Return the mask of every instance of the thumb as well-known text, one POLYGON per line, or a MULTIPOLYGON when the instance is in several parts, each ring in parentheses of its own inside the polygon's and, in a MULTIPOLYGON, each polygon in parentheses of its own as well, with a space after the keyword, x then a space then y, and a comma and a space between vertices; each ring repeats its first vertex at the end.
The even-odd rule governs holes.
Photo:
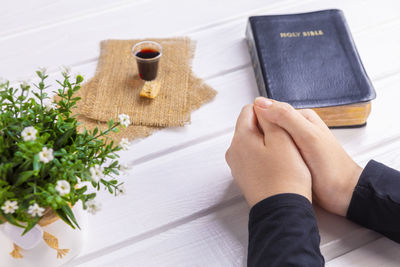
POLYGON ((287 131, 292 137, 298 146, 313 137, 314 129, 315 125, 313 124, 287 103, 277 101, 262 97, 255 98, 254 109, 259 123, 262 129, 264 125, 269 125, 266 123, 273 123, 279 126, 287 131))

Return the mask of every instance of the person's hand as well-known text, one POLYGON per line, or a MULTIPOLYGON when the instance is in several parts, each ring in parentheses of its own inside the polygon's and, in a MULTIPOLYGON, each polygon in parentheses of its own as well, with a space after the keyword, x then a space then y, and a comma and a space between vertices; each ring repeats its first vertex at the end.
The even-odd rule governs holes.
POLYGON ((236 127, 232 143, 226 154, 226 161, 231 169, 232 175, 242 191, 250 207, 254 206, 257 202, 274 195, 282 193, 294 193, 302 195, 312 202, 311 183, 311 175, 292 139, 286 131, 275 125, 269 122, 263 116, 262 112, 258 109, 253 110, 253 105, 247 105, 242 110, 237 121, 236 127))
POLYGON ((340 215, 345 216, 355 187, 361 174, 362 170, 351 158, 345 151, 325 124, 313 110, 308 109, 296 110, 288 104, 260 97, 255 100, 255 104, 266 119, 271 122, 285 129, 292 137, 300 151, 302 156, 310 170, 312 175, 312 184, 314 200, 322 207, 331 212, 340 215))

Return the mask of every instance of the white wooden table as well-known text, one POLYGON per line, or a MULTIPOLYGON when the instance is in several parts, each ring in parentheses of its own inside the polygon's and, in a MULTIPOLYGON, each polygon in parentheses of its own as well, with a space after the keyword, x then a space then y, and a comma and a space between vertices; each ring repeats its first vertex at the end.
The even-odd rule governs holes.
MULTIPOLYGON (((128 195, 116 198, 106 194, 99 196, 103 204, 102 212, 90 217, 83 252, 67 266, 89 267, 108 266, 242 266, 246 264, 248 208, 240 192, 234 183, 224 159, 224 154, 231 140, 235 121, 242 106, 253 101, 258 94, 244 38, 247 17, 251 15, 291 13, 338 7, 344 11, 366 69, 377 91, 377 98, 373 103, 373 109, 366 128, 334 130, 335 134, 345 148, 363 167, 371 157, 400 170, 400 123, 399 119, 400 75, 400 2, 396 0, 325 0, 279 0, 204 0, 200 1, 176 0, 42 0, 30 1, 0 0, 0 76, 15 81, 30 78, 38 66, 47 67, 53 79, 58 76, 60 65, 72 66, 72 73, 81 73, 88 79, 93 76, 99 53, 99 41, 110 38, 125 39, 187 35, 198 41, 193 67, 194 72, 217 90, 218 94, 214 100, 193 113, 191 124, 185 127, 160 131, 148 138, 134 143, 129 151, 121 153, 122 161, 132 167, 124 178, 128 195)), ((317 208, 317 215, 322 239, 321 248, 328 266, 400 266, 400 245, 377 234, 317 208)))

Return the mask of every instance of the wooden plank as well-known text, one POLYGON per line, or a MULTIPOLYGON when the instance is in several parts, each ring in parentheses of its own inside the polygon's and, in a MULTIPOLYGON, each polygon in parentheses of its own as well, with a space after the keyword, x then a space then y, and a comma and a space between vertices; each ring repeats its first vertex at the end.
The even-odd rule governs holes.
MULTIPOLYGON (((102 253, 136 242, 147 233, 154 234, 169 229, 170 225, 175 226, 174 222, 181 220, 182 223, 194 214, 205 211, 209 208, 239 196, 240 192, 233 184, 227 167, 224 160, 224 153, 230 142, 231 133, 207 141, 203 141, 196 145, 190 146, 152 160, 145 161, 135 166, 126 178, 129 195, 122 199, 101 198, 104 204, 104 212, 90 219, 92 228, 88 232, 87 248, 80 258, 90 258, 102 253), (110 232, 109 237, 105 240, 100 233, 110 232), (123 207, 124 211, 121 215, 121 208, 114 207, 123 207)), ((332 218, 322 215, 318 217, 325 222, 321 224, 324 230, 323 241, 327 244, 325 249, 326 257, 331 258, 340 255, 359 245, 377 237, 375 235, 344 223, 340 223, 340 218, 332 218), (345 227, 342 233, 335 232, 339 227, 345 227), (327 222, 334 222, 335 227, 327 222), (351 243, 343 240, 353 241, 351 243)), ((388 99, 398 99, 397 81, 393 80, 395 86, 382 89, 381 106, 376 112, 375 123, 381 123, 380 127, 369 127, 350 130, 353 134, 353 153, 357 154, 355 148, 363 151, 362 145, 363 135, 371 129, 375 142, 384 135, 391 123, 384 118, 389 110, 388 99)), ((396 148, 388 154, 380 146, 378 150, 369 149, 356 156, 354 160, 364 165, 370 157, 387 163, 391 159, 398 158, 400 149, 396 148)), ((235 108, 227 99, 222 97, 218 106, 219 112, 211 111, 208 116, 212 116, 214 122, 221 114, 221 121, 228 116, 224 113, 236 113, 240 110, 238 101, 235 108)), ((242 88, 238 81, 232 78, 231 82, 237 86, 227 86, 226 94, 231 94, 234 88, 242 88)), ((238 79, 247 75, 232 75, 238 79)), ((392 167, 400 168, 400 161, 392 167)), ((386 148, 393 146, 393 143, 388 143, 386 148)), ((129 158, 128 153, 121 158, 129 158)))
MULTIPOLYGON (((359 12, 360 2, 340 0, 299 2, 292 0, 280 1, 279 4, 271 0, 267 2, 259 0, 244 3, 236 1, 227 3, 211 4, 207 1, 201 1, 188 5, 182 5, 180 0, 173 0, 152 6, 145 3, 140 3, 136 6, 74 21, 42 29, 36 32, 28 32, 0 42, 0 76, 13 80, 18 80, 30 77, 37 66, 46 66, 52 71, 63 65, 76 65, 90 61, 96 61, 99 52, 98 45, 101 40, 109 38, 143 38, 147 36, 167 36, 180 35, 194 30, 205 29, 226 21, 232 21, 233 25, 223 31, 217 29, 211 39, 204 39, 199 34, 199 46, 206 48, 206 58, 196 58, 193 64, 195 70, 200 76, 205 77, 222 73, 227 70, 222 66, 231 64, 232 68, 249 64, 246 47, 243 41, 246 19, 248 15, 298 12, 335 7, 344 9, 353 32, 374 30, 373 25, 378 25, 389 20, 394 21, 400 16, 393 11, 396 4, 395 0, 386 0, 384 5, 372 0, 363 1, 361 5, 370 7, 364 12, 359 12), (161 12, 163 10, 179 11, 178 19, 172 21, 173 14, 161 12), (143 25, 142 20, 153 16, 158 12, 162 14, 156 18, 143 25), (192 10, 198 11, 195 17, 191 14, 192 10), (372 10, 376 11, 374 16, 370 16, 372 10), (236 59, 241 64, 232 64, 236 59), (232 51, 240 51, 236 54, 231 54, 232 51), (200 42, 207 42, 206 47, 200 42), (156 22, 163 21, 162 25, 156 22), (375 14, 386 14, 379 16, 375 14)), ((393 45, 389 38, 400 38, 393 34, 376 37, 374 32, 375 40, 382 40, 381 44, 393 45)), ((397 53, 397 49, 386 47, 380 53, 397 53)), ((370 47, 360 49, 361 56, 370 55, 370 47)), ((388 57, 384 54, 382 60, 391 59, 395 54, 388 57)), ((373 45, 373 53, 378 46, 373 45)), ((378 64, 367 63, 372 67, 378 64)), ((207 31, 201 31, 207 35, 207 31)))
POLYGON ((99 254, 91 260, 79 258, 71 262, 66 266, 88 267, 117 266, 125 267, 126 266, 245 266, 247 250, 247 235, 248 209, 247 204, 243 201, 239 202, 227 208, 197 219, 162 233, 152 238, 120 248, 108 254, 99 254))
MULTIPOLYGON (((239 193, 236 188, 232 187, 228 169, 225 164, 223 155, 230 142, 230 135, 223 136, 201 144, 187 148, 152 161, 149 161, 134 167, 133 172, 129 174, 130 179, 127 184, 134 197, 127 202, 131 203, 128 210, 136 211, 134 215, 123 214, 124 219, 119 215, 117 210, 111 208, 122 205, 115 202, 120 200, 108 200, 106 210, 100 219, 95 219, 94 224, 98 221, 105 222, 104 227, 110 227, 114 229, 126 229, 119 234, 128 240, 126 230, 131 223, 136 228, 131 230, 132 236, 145 232, 183 217, 208 208, 210 206, 216 205, 222 201, 236 197, 239 193), (154 217, 154 210, 144 211, 140 208, 144 203, 157 208, 157 215, 154 217), (139 192, 152 192, 144 195, 139 192), (208 192, 213 192, 212 198, 208 192), (189 156, 188 151, 192 151, 189 156), (186 173, 190 170, 190 175, 186 173), (118 226, 121 222, 123 226, 118 226), (129 217, 134 216, 134 219, 129 217)), ((331 244, 325 249, 330 252, 332 257, 343 253, 343 248, 337 234, 328 234, 335 228, 328 224, 324 224, 328 236, 323 236, 323 241, 331 244)), ((392 158, 396 159, 400 150, 396 146, 390 153, 382 152, 381 146, 378 151, 371 150, 355 158, 359 163, 366 163, 365 157, 373 157, 386 163, 392 158)), ((97 229, 97 226, 93 226, 93 237, 91 233, 87 247, 99 246, 103 240, 97 234, 107 229, 97 229)), ((352 239, 349 233, 356 229, 354 227, 339 237, 349 239, 356 243, 370 241, 371 236, 355 233, 359 239, 352 239)), ((391 90, 387 89, 385 93, 392 92, 387 98, 396 98, 397 90, 391 90)), ((113 238, 119 239, 118 234, 113 233, 113 238)), ((109 238, 104 246, 112 244, 109 238)), ((400 164, 398 163, 392 167, 400 168, 400 164)), ((324 222, 335 220, 330 218, 324 222)), ((393 146, 392 143, 385 148, 393 146)), ((245 75, 237 75, 241 78, 245 75)))
MULTIPOLYGON (((135 143, 134 149, 123 153, 124 158, 129 158, 129 163, 134 164, 158 155, 162 155, 215 135, 229 131, 233 126, 241 106, 251 102, 258 95, 251 68, 247 67, 249 60, 245 44, 241 36, 243 32, 237 31, 238 27, 244 27, 244 23, 230 23, 212 30, 193 34, 192 36, 198 43, 198 48, 194 63, 194 69, 198 72, 210 77, 217 77, 220 73, 224 74, 221 79, 212 78, 207 80, 212 86, 220 92, 214 101, 193 113, 191 124, 186 127, 165 130, 158 132, 151 137, 135 143), (208 41, 218 39, 218 45, 208 41), (231 75, 230 71, 240 69, 231 75), (224 38, 216 38, 223 35, 224 38)), ((389 140, 398 129, 376 117, 376 110, 384 109, 388 112, 396 112, 395 108, 394 99, 381 98, 380 91, 387 86, 396 87, 396 78, 394 82, 374 82, 378 93, 378 98, 372 103, 372 113, 366 129, 356 129, 336 130, 335 133, 348 150, 353 153, 352 148, 359 149, 357 145, 351 145, 353 140, 363 132, 362 147, 373 145, 386 135, 389 140), (390 101, 391 105, 386 105, 386 101, 390 101), (383 137, 380 132, 384 133, 383 137)), ((368 72, 377 80, 386 73, 387 68, 393 68, 387 72, 395 72, 400 63, 396 61, 390 64, 392 56, 400 57, 400 51, 385 33, 391 30, 384 27, 376 27, 371 31, 358 35, 358 43, 364 47, 365 55, 363 59, 371 63, 370 56, 375 54, 375 45, 369 45, 372 36, 393 45, 382 51, 381 56, 385 61, 372 68, 373 72, 368 72), (386 67, 379 68, 382 64, 386 67)), ((95 62, 73 68, 73 72, 84 73, 86 77, 92 77, 94 73, 95 62)), ((394 32, 398 32, 400 37, 400 30, 398 26, 394 32)))
MULTIPOLYGON (((111 262, 151 266, 164 262, 163 266, 172 266, 177 262, 186 262, 190 265, 204 263, 208 266, 213 266, 221 262, 236 266, 245 261, 247 245, 247 219, 249 210, 229 176, 229 171, 224 164, 223 154, 231 136, 227 135, 210 141, 200 146, 193 146, 164 158, 137 166, 130 174, 127 199, 111 199, 106 202, 108 217, 104 213, 96 216, 88 232, 88 247, 94 245, 99 247, 102 242, 108 246, 97 251, 86 251, 71 264, 84 267, 97 266, 111 262), (164 225, 134 236, 134 232, 153 225, 157 219, 163 220, 164 225), (124 205, 126 210, 135 210, 135 213, 119 214, 119 210, 111 208, 124 205), (118 239, 118 235, 125 235, 124 239, 118 243, 112 244, 114 238, 118 239), (181 212, 186 212, 190 208, 190 215, 184 218, 179 217, 181 212), (100 234, 108 231, 112 232, 105 241, 100 234), (172 201, 170 195, 183 196, 172 201), (147 177, 150 167, 153 175, 147 177), (156 209, 147 209, 147 207, 156 207, 156 209), (168 176, 168 181, 161 180, 168 176), (205 150, 200 152, 196 147, 205 150), (144 190, 147 194, 139 194, 144 190), (203 204, 205 209, 199 210, 203 204), (188 174, 188 169, 193 170, 188 174)), ((352 223, 341 217, 330 214, 315 206, 321 237, 321 250, 326 260, 328 261, 379 238, 378 234, 352 223)), ((400 158, 400 139, 399 141, 369 152, 374 158, 387 164, 394 158, 400 158)), ((400 169, 400 160, 395 163, 390 166, 400 169)))
MULTIPOLYGON (((278 10, 262 9, 250 14, 257 15, 287 13, 306 12, 312 10, 335 8, 339 8, 344 11, 354 39, 365 68, 372 79, 378 79, 387 75, 400 71, 400 63, 392 60, 400 56, 397 48, 400 41, 400 18, 397 11, 400 7, 400 2, 396 1, 386 1, 384 5, 375 1, 318 1, 306 3, 293 7, 285 7, 282 11, 278 10), (376 15, 377 9, 381 15, 376 15), (362 8, 363 12, 358 11, 362 8)), ((218 67, 220 73, 226 73, 226 68, 222 64, 231 65, 233 69, 241 66, 250 64, 250 60, 247 54, 247 47, 244 41, 244 35, 247 19, 247 17, 238 19, 227 25, 223 24, 212 30, 208 30, 194 36, 200 46, 197 52, 200 56, 195 58, 193 65, 194 71, 204 77, 215 76, 216 72, 212 66, 218 67), (208 40, 214 40, 211 47, 208 40), (240 64, 234 64, 236 60, 240 60, 240 64), (212 38, 203 38, 207 36, 212 38), (204 41, 209 44, 203 44, 204 41)))
MULTIPOLYGON (((213 23, 226 20, 233 16, 254 10, 263 7, 275 7, 274 0, 234 1, 225 0, 216 2, 212 0, 184 2, 180 0, 160 1, 149 4, 145 2, 139 4, 92 17, 85 17, 80 20, 73 20, 65 24, 59 24, 52 27, 44 28, 36 32, 30 32, 0 41, 0 59, 2 63, 0 67, 0 75, 12 80, 22 79, 30 75, 37 66, 45 66, 53 70, 62 65, 74 65, 96 59, 99 53, 99 41, 106 39, 125 39, 144 38, 148 36, 160 37, 180 35, 185 32, 213 23)), ((279 4, 280 7, 285 6, 296 5, 296 0, 285 0, 279 4)))
MULTIPOLYGON (((108 266, 112 263, 118 266, 129 266, 127 264, 137 266, 240 266, 246 266, 248 237, 247 230, 249 208, 244 200, 240 199, 237 203, 181 225, 139 242, 126 243, 117 249, 108 249, 106 253, 99 253, 94 257, 79 258, 71 262, 69 266, 85 267, 96 266, 108 266)), ((336 255, 340 255, 354 248, 376 239, 380 235, 358 227, 342 218, 329 214, 318 209, 317 212, 321 236, 321 249, 326 261, 336 255), (336 243, 336 251, 331 250, 332 243, 336 243), (339 236, 345 240, 337 240, 339 236)))
POLYGON ((327 263, 326 266, 330 267, 334 267, 345 266, 350 267, 354 266, 373 267, 377 266, 384 267, 395 267, 399 266, 400 260, 400 244, 394 242, 386 238, 381 238, 377 240, 357 249, 346 254, 327 263))
POLYGON ((92 16, 96 14, 101 14, 116 9, 125 8, 144 1, 149 2, 148 0, 137 0, 133 1, 129 0, 97 0, 93 1, 85 0, 60 0, 56 1, 52 0, 21 1, 7 0, 2 0, 1 4, 2 16, 0 16, 0 40, 4 38, 6 39, 30 30, 35 32, 39 28, 53 26, 60 23, 65 23, 69 21, 79 19, 83 17, 92 16))
POLYGON ((342 217, 331 214, 321 208, 314 206, 318 223, 321 239, 320 248, 326 262, 333 259, 367 243, 377 239, 381 236, 377 233, 353 223, 342 217))

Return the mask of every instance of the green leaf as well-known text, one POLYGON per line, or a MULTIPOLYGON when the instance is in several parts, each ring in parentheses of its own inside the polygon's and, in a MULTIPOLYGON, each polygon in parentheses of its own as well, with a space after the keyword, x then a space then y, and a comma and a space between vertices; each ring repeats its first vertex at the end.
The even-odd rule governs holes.
POLYGON ((15 182, 15 186, 19 186, 20 185, 30 178, 35 172, 36 171, 24 171, 26 172, 22 172, 18 174, 16 184, 15 182))
POLYGON ((76 78, 76 83, 81 83, 83 81, 83 77, 81 75, 77 75, 76 78))
POLYGON ((110 186, 106 187, 108 188, 108 191, 112 194, 113 194, 113 190, 110 186))
POLYGON ((75 229, 75 227, 69 219, 65 213, 62 209, 59 209, 55 210, 55 213, 66 223, 72 228, 75 229))
POLYGON ((76 194, 80 194, 79 195, 84 193, 87 189, 87 186, 86 185, 83 187, 75 190, 76 194))
POLYGON ((39 170, 41 166, 39 154, 37 154, 34 156, 33 165, 33 169, 34 171, 38 171, 39 170))
POLYGON ((96 197, 96 193, 92 193, 85 196, 85 201, 88 201, 94 199, 96 197))
POLYGON ((26 227, 22 225, 17 222, 14 217, 10 214, 5 214, 1 209, 0 212, 1 214, 9 223, 18 227, 24 228, 26 227))
POLYGON ((39 222, 40 218, 40 217, 37 218, 32 221, 29 221, 23 233, 22 232, 22 236, 26 234, 28 232, 39 222))
POLYGON ((18 171, 16 172, 22 172, 27 170, 31 168, 31 163, 33 163, 29 160, 24 161, 18 168, 18 171))
POLYGON ((42 168, 40 170, 40 175, 42 179, 45 179, 48 175, 49 170, 50 166, 49 164, 44 164, 42 168))
POLYGON ((80 227, 77 222, 75 217, 71 209, 68 205, 66 205, 62 207, 62 209, 69 218, 70 219, 71 219, 74 224, 78 227, 79 230, 80 228, 80 227))
POLYGON ((113 168, 118 167, 116 166, 120 163, 118 161, 114 161, 107 167, 109 168, 113 168))
POLYGON ((75 128, 71 128, 65 132, 56 140, 54 144, 54 148, 57 149, 65 144, 72 135, 73 134, 74 134, 76 130, 75 128))
POLYGON ((113 124, 114 126, 114 121, 115 120, 111 119, 110 120, 108 123, 108 128, 112 128, 113 124))
POLYGON ((53 156, 60 157, 58 156, 62 156, 65 154, 61 152, 63 151, 55 151, 54 153, 53 151, 53 156))

